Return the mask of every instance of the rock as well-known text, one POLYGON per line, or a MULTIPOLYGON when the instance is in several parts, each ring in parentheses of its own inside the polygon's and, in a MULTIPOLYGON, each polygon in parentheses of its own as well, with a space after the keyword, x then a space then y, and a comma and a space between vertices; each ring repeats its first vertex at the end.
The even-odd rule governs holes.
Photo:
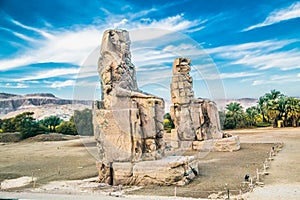
POLYGON ((177 129, 171 129, 171 139, 170 143, 171 147, 176 148, 180 147, 179 146, 179 141, 177 131, 177 129))
MULTIPOLYGON (((112 164, 113 174, 113 184, 116 185, 122 184, 129 185, 146 185, 150 184, 165 185, 184 185, 190 182, 193 178, 199 174, 199 170, 198 161, 192 156, 169 156, 163 158, 159 160, 147 161, 143 161, 135 163, 125 162, 115 162, 112 164)), ((102 173, 102 175, 106 175, 106 178, 102 177, 105 181, 109 182, 110 178, 108 173, 102 173)), ((99 162, 97 165, 99 171, 99 167, 103 168, 99 162)))
POLYGON ((229 152, 236 151, 240 149, 240 143, 239 136, 232 136, 227 138, 217 139, 214 145, 213 151, 219 151, 225 152, 225 151, 229 152))
POLYGON ((213 139, 202 141, 193 141, 193 150, 201 151, 205 151, 205 152, 209 151, 220 152, 229 152, 236 151, 240 149, 240 141, 238 136, 232 136, 232 137, 217 139, 213 139))

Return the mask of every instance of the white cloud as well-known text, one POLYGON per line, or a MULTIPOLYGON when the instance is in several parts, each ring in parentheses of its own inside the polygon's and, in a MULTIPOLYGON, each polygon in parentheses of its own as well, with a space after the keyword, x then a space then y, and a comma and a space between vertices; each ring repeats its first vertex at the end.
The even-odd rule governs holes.
POLYGON ((206 53, 207 52, 213 55, 214 53, 214 57, 219 58, 225 59, 227 63, 226 64, 227 66, 234 65, 241 65, 248 66, 262 70, 274 68, 278 68, 282 70, 300 69, 300 53, 299 49, 286 50, 282 50, 282 48, 299 41, 296 40, 280 40, 282 41, 274 40, 266 40, 268 41, 255 42, 217 47, 217 48, 206 49, 206 53))
POLYGON ((113 23, 113 29, 119 28, 120 26, 124 25, 129 21, 127 19, 123 19, 119 22, 113 23))
POLYGON ((239 72, 235 73, 221 73, 220 76, 222 79, 229 79, 238 78, 247 77, 251 77, 259 75, 261 73, 256 73, 242 72, 239 72))
POLYGON ((77 68, 60 68, 56 69, 52 69, 47 71, 41 71, 31 76, 25 77, 16 80, 19 81, 36 80, 49 78, 54 77, 64 76, 69 75, 73 75, 78 73, 79 69, 77 68))
POLYGON ((185 50, 196 50, 196 47, 195 46, 191 44, 187 44, 183 43, 184 44, 176 45, 178 46, 170 45, 166 46, 163 50, 165 52, 171 52, 185 50))
MULTIPOLYGON (((20 33, 12 30, 8 28, 0 27, 0 29, 8 32, 21 39, 26 41, 34 43, 35 42, 36 42, 38 41, 30 37, 20 33)), ((10 42, 12 42, 11 40, 10 42)))
POLYGON ((146 49, 137 49, 133 51, 132 52, 132 62, 136 65, 138 70, 139 70, 139 68, 138 66, 148 65, 152 65, 161 64, 165 62, 169 62, 172 63, 172 59, 174 56, 174 54, 170 53, 171 52, 165 53, 160 50, 150 49, 144 48, 146 49))
POLYGON ((289 7, 276 10, 270 13, 268 17, 261 23, 251 26, 242 30, 243 31, 248 31, 257 28, 267 26, 278 23, 282 21, 284 21, 300 17, 300 2, 296 2, 289 6, 289 7))
POLYGON ((266 40, 264 41, 256 42, 252 42, 240 44, 223 46, 214 48, 206 49, 205 49, 207 53, 212 54, 219 53, 234 52, 233 57, 235 53, 238 57, 240 54, 236 54, 240 52, 246 53, 250 51, 262 52, 262 50, 265 51, 270 51, 279 49, 287 45, 299 41, 297 40, 280 40, 282 41, 274 40, 266 40))
POLYGON ((300 77, 300 73, 299 72, 297 76, 300 77))
POLYGON ((52 38, 53 36, 53 35, 45 31, 44 30, 29 26, 25 25, 20 22, 13 19, 11 19, 11 22, 18 26, 23 28, 29 30, 39 33, 41 35, 46 38, 52 38))
POLYGON ((71 31, 67 31, 57 32, 53 37, 42 40, 40 40, 39 44, 40 46, 34 49, 27 50, 23 54, 15 56, 14 58, 0 60, 0 70, 7 70, 18 67, 36 63, 53 62, 59 62, 70 63, 80 65, 93 49, 99 45, 100 37, 101 30, 93 26, 80 29, 71 31))
POLYGON ((36 42, 36 40, 25 35, 17 32, 12 32, 12 34, 13 34, 21 39, 25 40, 29 42, 36 42))
MULTIPOLYGON (((104 28, 101 26, 90 26, 82 27, 72 30, 52 31, 51 33, 43 30, 25 25, 12 19, 11 21, 15 24, 25 29, 34 31, 45 37, 41 39, 36 39, 38 46, 33 49, 26 50, 21 54, 5 59, 0 60, 0 71, 7 70, 35 63, 56 62, 73 63, 71 64, 81 65, 86 57, 100 44, 101 38, 104 28)), ((114 25, 119 25, 123 24, 125 28, 129 30, 132 29, 131 35, 132 41, 146 40, 150 40, 179 30, 183 31, 192 28, 197 28, 197 25, 202 22, 198 20, 191 21, 184 19, 184 14, 173 16, 158 20, 151 19, 151 23, 145 23, 135 20, 129 24, 125 17, 114 25), (163 30, 159 32, 156 28, 160 28, 163 30), (144 29, 141 33, 140 29, 144 29), (148 34, 144 34, 146 30, 148 34), (132 30, 138 28, 139 30, 132 30)), ((31 40, 28 36, 17 34, 18 36, 28 41, 31 40)))
POLYGON ((152 67, 137 67, 136 70, 137 72, 148 71, 146 72, 152 71, 156 71, 168 69, 170 70, 170 67, 166 66, 156 66, 152 67))
POLYGON ((175 31, 183 30, 187 30, 192 27, 193 27, 198 24, 199 24, 199 21, 195 20, 193 21, 185 20, 183 14, 178 14, 178 15, 170 17, 160 20, 154 20, 148 25, 146 25, 146 27, 151 28, 158 28, 170 30, 175 31))
POLYGON ((29 86, 24 83, 5 83, 4 85, 0 84, 0 88, 10 88, 14 89, 19 88, 17 89, 22 88, 29 88, 29 86))
POLYGON ((201 79, 208 80, 214 80, 221 79, 219 80, 228 79, 234 79, 238 78, 251 77, 259 75, 261 73, 247 72, 237 72, 233 73, 228 73, 212 74, 208 74, 201 79))
POLYGON ((253 86, 264 85, 268 84, 275 85, 280 85, 288 83, 300 82, 300 79, 296 77, 298 76, 294 74, 290 75, 274 75, 270 77, 265 77, 264 79, 258 80, 254 80, 252 83, 253 86))
POLYGON ((266 54, 251 54, 240 59, 232 63, 233 64, 238 64, 251 66, 257 68, 261 70, 271 69, 274 68, 278 68, 282 70, 285 70, 300 69, 300 51, 296 50, 289 50, 291 51, 281 52, 277 52, 266 54))
POLYGON ((65 81, 56 81, 54 82, 50 85, 48 86, 51 88, 59 88, 57 89, 65 87, 73 86, 75 82, 74 80, 67 80, 65 81))

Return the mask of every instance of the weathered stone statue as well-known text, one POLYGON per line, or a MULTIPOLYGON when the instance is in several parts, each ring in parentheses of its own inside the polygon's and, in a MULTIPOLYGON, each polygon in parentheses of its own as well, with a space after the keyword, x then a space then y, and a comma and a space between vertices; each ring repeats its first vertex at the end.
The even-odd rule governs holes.
MULTIPOLYGON (((194 146, 199 146, 199 143, 194 141, 199 141, 215 139, 219 139, 223 138, 223 134, 221 130, 219 116, 216 104, 214 102, 207 100, 194 98, 193 85, 192 78, 189 73, 191 69, 191 60, 187 58, 176 58, 173 64, 173 74, 171 86, 171 96, 173 105, 171 107, 171 111, 170 113, 175 125, 175 129, 172 133, 177 138, 179 147, 194 146)), ((238 147, 233 149, 239 148, 239 141, 238 143, 238 147)))
POLYGON ((163 99, 154 96, 143 92, 138 89, 137 85, 135 68, 131 61, 129 32, 122 30, 108 30, 104 32, 98 65, 98 70, 101 78, 102 94, 102 102, 98 102, 95 110, 96 130, 96 135, 100 149, 99 153, 101 159, 108 162, 119 161, 128 161, 151 160, 159 159, 164 152, 163 131, 163 125, 164 103, 163 99))

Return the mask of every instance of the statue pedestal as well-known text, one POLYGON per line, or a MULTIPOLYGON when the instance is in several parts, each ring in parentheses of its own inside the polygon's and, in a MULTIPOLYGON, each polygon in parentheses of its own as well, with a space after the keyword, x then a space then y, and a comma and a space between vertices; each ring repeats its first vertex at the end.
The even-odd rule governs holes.
POLYGON ((192 149, 198 151, 203 152, 203 151, 222 152, 231 152, 236 151, 240 149, 240 143, 239 136, 233 136, 231 137, 218 139, 214 139, 202 141, 193 141, 192 149))
POLYGON ((199 169, 198 162, 194 156, 167 156, 159 160, 149 161, 143 161, 134 163, 130 162, 114 162, 105 168, 105 164, 100 161, 97 162, 97 167, 99 174, 100 182, 104 182, 115 185, 146 185, 150 184, 163 185, 183 185, 187 184, 193 180, 199 173, 199 169))

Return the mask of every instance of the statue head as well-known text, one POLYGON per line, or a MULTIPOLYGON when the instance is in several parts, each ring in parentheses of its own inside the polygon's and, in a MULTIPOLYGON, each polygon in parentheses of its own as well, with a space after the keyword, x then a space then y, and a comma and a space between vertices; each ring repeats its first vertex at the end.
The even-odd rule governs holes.
POLYGON ((188 58, 176 58, 173 65, 173 74, 182 74, 184 75, 189 73, 191 69, 190 64, 191 64, 191 60, 188 58))
POLYGON ((125 30, 106 30, 103 35, 102 43, 101 48, 101 53, 108 52, 115 52, 120 55, 124 59, 129 57, 130 59, 130 45, 129 32, 125 30))

